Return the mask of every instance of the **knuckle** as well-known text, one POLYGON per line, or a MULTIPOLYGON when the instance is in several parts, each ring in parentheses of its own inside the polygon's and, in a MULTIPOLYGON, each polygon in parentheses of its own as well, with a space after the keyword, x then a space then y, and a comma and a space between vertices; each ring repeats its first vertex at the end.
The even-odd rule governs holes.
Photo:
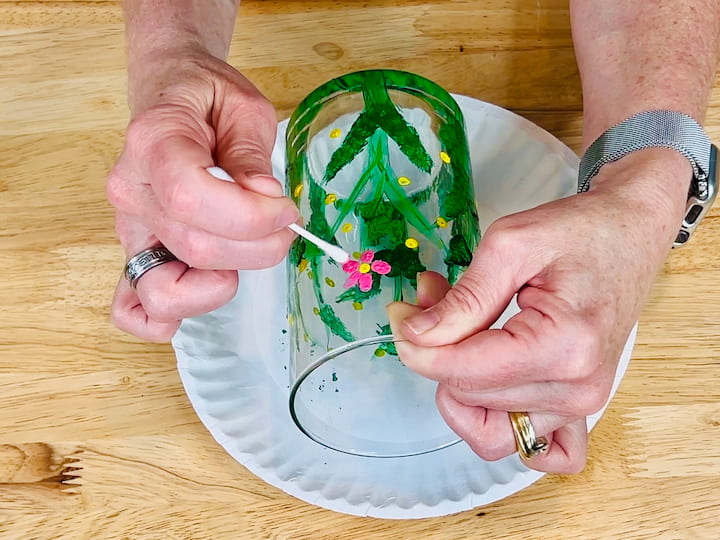
POLYGON ((466 314, 470 314, 482 312, 483 308, 484 300, 481 296, 481 292, 486 288, 480 283, 478 278, 472 273, 468 272, 449 290, 445 297, 444 305, 452 306, 452 311, 459 311, 466 314))
POLYGON ((568 359, 562 370, 565 380, 572 381, 579 381, 586 380, 594 374, 602 363, 602 340, 597 331, 589 322, 577 321, 568 330, 568 335, 572 337, 567 341, 565 349, 560 356, 568 359))
POLYGON ((261 206, 253 204, 252 200, 248 199, 245 210, 240 213, 238 217, 238 229, 242 231, 242 235, 246 237, 247 240, 252 240, 257 238, 262 235, 255 232, 263 230, 263 224, 266 224, 267 218, 261 206))
POLYGON ((482 240, 481 245, 485 256, 494 256, 501 259, 518 248, 518 234, 521 235, 524 228, 514 223, 512 216, 506 216, 498 219, 489 226, 482 240))
POLYGON ((106 183, 106 195, 111 205, 119 209, 126 209, 128 206, 128 196, 127 181, 117 170, 117 168, 113 168, 108 175, 106 183))
POLYGON ((572 410, 566 411, 575 416, 588 416, 593 414, 600 410, 605 404, 609 397, 610 389, 606 389, 592 385, 590 386, 579 386, 570 396, 572 400, 570 406, 572 410))
POLYGON ((270 100, 260 93, 253 87, 248 87, 244 93, 244 98, 239 104, 240 113, 248 117, 259 117, 266 120, 269 119, 275 120, 276 116, 276 112, 274 107, 270 100))
POLYGON ((149 318, 154 321, 163 323, 177 320, 177 315, 174 308, 174 303, 171 296, 166 290, 160 289, 153 289, 143 291, 142 305, 149 318))
POLYGON ((163 190, 159 195, 163 201, 167 215, 171 219, 182 222, 186 222, 192 219, 197 209, 197 194, 192 191, 187 183, 180 182, 176 182, 171 183, 167 190, 163 190))
POLYGON ((478 390, 478 385, 472 377, 464 375, 455 374, 446 376, 441 380, 441 384, 446 384, 454 398, 459 402, 468 405, 472 404, 467 399, 464 394, 474 392, 478 390))
POLYGON ((131 156, 135 156, 144 154, 153 141, 154 125, 156 124, 153 111, 150 109, 135 117, 128 125, 126 132, 126 138, 125 145, 128 152, 131 156))
POLYGON ((175 248, 175 255, 188 265, 195 268, 204 269, 213 269, 215 265, 217 258, 215 253, 207 238, 201 238, 208 236, 203 234, 189 233, 175 248))
MULTIPOLYGON (((476 443, 473 447, 474 452, 483 459, 487 461, 496 461, 508 456, 510 454, 502 445, 499 441, 490 439, 492 440, 485 440, 481 443, 476 443)), ((475 439, 479 441, 483 439, 475 439)))
POLYGON ((579 456, 572 459, 568 462, 566 467, 564 471, 561 471, 561 473, 568 474, 577 474, 581 473, 584 469, 586 465, 587 460, 585 455, 579 456))
POLYGON ((110 314, 110 321, 114 326, 123 331, 129 331, 129 315, 121 306, 114 302, 111 307, 110 314))

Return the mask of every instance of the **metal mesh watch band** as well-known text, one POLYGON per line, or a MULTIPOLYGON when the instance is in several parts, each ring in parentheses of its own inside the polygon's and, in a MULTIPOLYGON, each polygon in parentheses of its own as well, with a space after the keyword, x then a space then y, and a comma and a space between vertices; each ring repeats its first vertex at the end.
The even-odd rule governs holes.
POLYGON ((589 187, 590 181, 599 171, 603 165, 615 161, 632 152, 654 147, 664 147, 676 150, 688 159, 693 169, 694 177, 700 179, 708 177, 710 157, 712 143, 698 123, 688 115, 671 110, 658 110, 638 113, 610 128, 588 148, 581 160, 578 179, 578 192, 586 191, 589 187))
POLYGON ((578 177, 578 194, 588 190, 592 179, 605 164, 615 161, 633 152, 654 147, 663 147, 673 149, 687 158, 693 169, 693 179, 688 196, 688 209, 674 246, 684 245, 714 200, 716 188, 716 161, 717 149, 712 143, 700 125, 692 117, 676 111, 666 110, 657 110, 638 113, 615 125, 602 134, 587 150, 581 159, 578 177))

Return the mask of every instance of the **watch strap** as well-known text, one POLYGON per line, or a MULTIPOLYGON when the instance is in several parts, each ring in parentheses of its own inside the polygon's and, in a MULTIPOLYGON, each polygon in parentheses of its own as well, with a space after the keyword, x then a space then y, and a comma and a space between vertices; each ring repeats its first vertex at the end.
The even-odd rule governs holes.
POLYGON ((615 161, 632 152, 655 147, 666 147, 677 151, 687 158, 692 167, 695 181, 706 180, 710 169, 711 142, 700 125, 692 117, 676 111, 666 110, 655 110, 638 113, 613 126, 592 143, 581 159, 578 178, 578 193, 588 191, 592 179, 605 164, 615 161))

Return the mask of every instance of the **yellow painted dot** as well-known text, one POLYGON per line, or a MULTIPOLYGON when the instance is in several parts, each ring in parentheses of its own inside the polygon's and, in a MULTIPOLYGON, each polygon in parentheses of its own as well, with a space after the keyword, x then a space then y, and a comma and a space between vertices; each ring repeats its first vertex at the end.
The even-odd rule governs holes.
POLYGON ((342 130, 338 128, 334 128, 336 129, 332 129, 329 133, 329 137, 333 139, 339 138, 342 133, 342 130))
POLYGON ((306 259, 301 259, 301 260, 298 265, 298 272, 300 273, 304 272, 308 265, 308 260, 306 259))
POLYGON ((313 279, 313 277, 314 275, 312 271, 308 271, 307 274, 308 278, 313 279))
POLYGON ((335 287, 335 283, 331 278, 327 277, 325 279, 326 284, 330 287, 335 287))
POLYGON ((326 205, 334 203, 337 199, 337 198, 336 194, 332 193, 330 193, 325 197, 324 201, 326 205))
POLYGON ((306 332, 303 336, 304 341, 308 343, 311 343, 311 339, 309 335, 306 332))
POLYGON ((287 317, 288 324, 292 326, 294 324, 295 320, 295 318, 293 314, 288 314, 287 317))
POLYGON ((446 164, 452 163, 451 162, 451 158, 447 152, 441 151, 440 154, 440 159, 446 164))
POLYGON ((342 232, 347 233, 353 230, 353 225, 350 223, 346 223, 342 225, 341 230, 342 232))
POLYGON ((402 186, 409 186, 412 182, 408 177, 402 176, 397 179, 398 184, 402 186))
POLYGON ((320 311, 318 307, 313 307, 313 313, 318 316, 320 315, 320 311))
POLYGON ((363 310, 363 304, 360 302, 353 302, 352 304, 353 308, 357 311, 363 310))
POLYGON ((355 259, 360 259, 361 257, 361 253, 357 251, 356 251, 352 253, 352 257, 355 259))
POLYGON ((377 357, 383 357, 386 355, 386 351, 383 349, 378 348, 378 349, 375 350, 374 355, 377 357))
POLYGON ((371 265, 367 263, 363 263, 359 265, 358 270, 361 273, 365 274, 371 271, 371 265))
POLYGON ((410 248, 411 249, 416 249, 419 245, 418 241, 414 238, 411 237, 406 239, 405 243, 406 247, 410 248))
POLYGON ((436 220, 436 224, 441 228, 446 228, 448 225, 447 220, 442 217, 438 217, 436 220))
POLYGON ((303 190, 304 186, 303 184, 298 184, 295 188, 293 192, 293 193, 296 198, 300 196, 303 190))

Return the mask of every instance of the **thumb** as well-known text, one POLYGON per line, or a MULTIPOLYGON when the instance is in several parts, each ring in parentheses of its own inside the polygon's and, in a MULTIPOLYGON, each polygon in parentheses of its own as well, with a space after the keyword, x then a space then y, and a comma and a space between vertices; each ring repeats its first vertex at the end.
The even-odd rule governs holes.
POLYGON ((402 334, 411 341, 422 346, 438 346, 456 343, 492 325, 508 305, 512 297, 525 282, 524 273, 520 274, 522 266, 515 261, 504 261, 481 244, 471 264, 463 275, 441 300, 434 305, 420 312, 407 317, 402 323, 402 334))
POLYGON ((269 197, 283 197, 283 185, 273 176, 271 158, 277 131, 277 121, 275 111, 268 101, 257 93, 233 107, 228 106, 217 127, 217 157, 218 165, 225 169, 236 182, 244 188, 269 197))

